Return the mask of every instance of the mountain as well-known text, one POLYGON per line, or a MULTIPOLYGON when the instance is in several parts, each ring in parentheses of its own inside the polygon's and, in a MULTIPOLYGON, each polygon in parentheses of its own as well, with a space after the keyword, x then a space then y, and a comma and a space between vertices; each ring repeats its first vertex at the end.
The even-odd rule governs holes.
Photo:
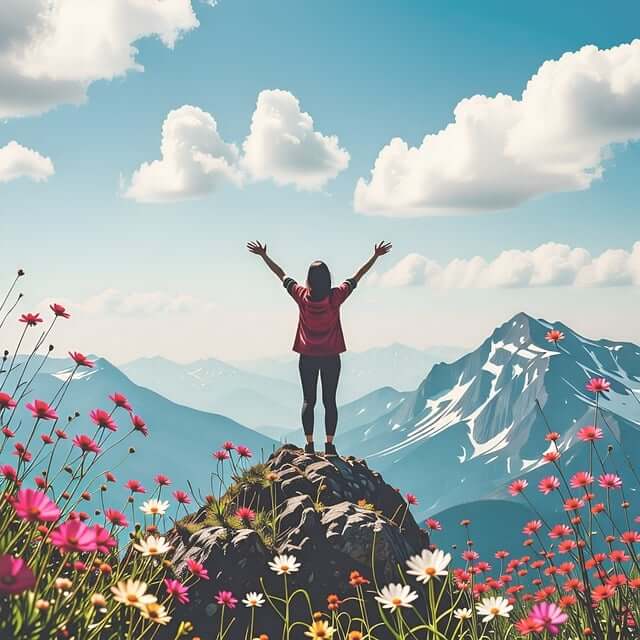
MULTIPOLYGON (((599 399, 598 424, 603 428, 605 437, 597 447, 607 455, 607 466, 626 477, 635 476, 628 463, 640 446, 640 347, 630 343, 591 339, 581 336, 563 324, 534 319, 521 313, 499 327, 475 350, 452 363, 435 365, 416 390, 404 396, 404 400, 379 417, 344 432, 338 445, 341 451, 365 457, 371 465, 380 470, 398 486, 421 497, 420 513, 422 517, 481 500, 511 500, 505 488, 515 478, 525 477, 533 487, 540 477, 554 472, 541 458, 543 452, 554 445, 544 440, 549 427, 561 434, 557 444, 562 454, 560 462, 568 474, 588 468, 589 447, 576 438, 577 430, 595 421, 595 395, 585 390, 585 384, 591 377, 603 377, 611 382, 611 391, 599 399), (545 341, 545 335, 551 327, 563 331, 566 338, 556 346, 545 341)), ((536 503, 545 499, 534 489, 531 495, 536 503)))

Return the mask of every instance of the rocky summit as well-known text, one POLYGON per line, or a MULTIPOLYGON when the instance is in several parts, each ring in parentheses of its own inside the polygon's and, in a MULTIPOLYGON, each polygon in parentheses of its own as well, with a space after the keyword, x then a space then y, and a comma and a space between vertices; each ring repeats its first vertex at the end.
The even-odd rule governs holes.
MULTIPOLYGON (((353 457, 327 457, 306 453, 292 445, 285 445, 273 453, 268 460, 236 474, 232 485, 217 499, 209 496, 205 505, 178 523, 170 535, 174 547, 173 566, 177 579, 187 580, 190 574, 188 560, 199 562, 208 572, 210 579, 197 581, 190 589, 190 601, 184 617, 193 621, 196 633, 204 635, 214 631, 215 595, 221 590, 231 591, 239 597, 252 591, 282 596, 284 578, 269 568, 268 563, 277 555, 293 555, 300 564, 299 570, 287 576, 289 593, 303 587, 310 595, 312 609, 326 609, 328 595, 335 594, 341 600, 354 593, 348 579, 354 570, 370 581, 368 588, 399 580, 398 566, 428 546, 428 534, 418 526, 400 492, 386 483, 378 472, 372 471, 364 460, 353 457)), ((273 633, 282 626, 272 608, 265 606, 256 611, 256 633, 273 633)), ((244 629, 250 610, 240 605, 233 611, 238 629, 244 629)), ((311 616, 310 605, 301 596, 291 607, 300 609, 301 617, 311 616)))

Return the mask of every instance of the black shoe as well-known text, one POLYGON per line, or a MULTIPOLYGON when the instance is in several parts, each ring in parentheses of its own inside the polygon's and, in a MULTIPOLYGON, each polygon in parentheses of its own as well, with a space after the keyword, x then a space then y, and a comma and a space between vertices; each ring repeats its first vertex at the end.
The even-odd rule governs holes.
POLYGON ((335 445, 332 443, 327 442, 326 444, 325 442, 325 455, 338 456, 337 451, 335 445))
POLYGON ((308 454, 314 454, 315 452, 313 443, 307 443, 304 448, 305 453, 308 454))

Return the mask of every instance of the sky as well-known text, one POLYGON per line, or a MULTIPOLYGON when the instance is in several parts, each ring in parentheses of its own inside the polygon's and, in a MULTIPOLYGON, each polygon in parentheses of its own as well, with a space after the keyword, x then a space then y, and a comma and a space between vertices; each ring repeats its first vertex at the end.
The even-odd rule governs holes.
POLYGON ((256 256, 245 251, 247 240, 262 240, 285 272, 302 281, 311 260, 326 260, 336 282, 352 275, 381 239, 393 242, 393 252, 381 259, 342 310, 348 348, 358 351, 399 341, 420 348, 437 345, 473 347, 517 311, 567 324, 584 335, 640 343, 640 218, 638 214, 640 144, 640 6, 627 2, 543 2, 506 8, 504 2, 300 2, 296 0, 147 1, 104 0, 99 8, 76 0, 9 0, 0 10, 0 283, 11 284, 16 268, 24 268, 22 311, 45 310, 52 300, 67 305, 73 317, 57 328, 56 349, 99 353, 118 363, 159 354, 182 362, 210 356, 239 361, 289 353, 296 324, 296 306, 256 256))

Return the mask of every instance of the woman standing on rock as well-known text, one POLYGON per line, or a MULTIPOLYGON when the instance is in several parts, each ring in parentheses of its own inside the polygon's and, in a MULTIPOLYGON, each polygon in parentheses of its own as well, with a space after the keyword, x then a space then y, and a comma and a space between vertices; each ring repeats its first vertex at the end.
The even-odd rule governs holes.
POLYGON ((323 261, 315 261, 310 265, 305 286, 298 284, 293 278, 286 276, 285 271, 267 255, 267 247, 256 241, 246 244, 249 251, 262 257, 267 266, 282 282, 287 291, 299 306, 299 320, 293 350, 299 354, 299 368, 303 393, 302 422, 306 440, 305 452, 313 453, 314 408, 316 401, 318 375, 321 379, 323 404, 325 409, 325 429, 326 433, 325 454, 338 455, 333 441, 338 419, 336 394, 340 371, 340 355, 346 348, 340 321, 340 307, 356 287, 360 280, 371 268, 379 257, 389 252, 392 247, 391 243, 381 242, 374 247, 373 255, 355 274, 337 287, 332 288, 330 271, 323 261))

